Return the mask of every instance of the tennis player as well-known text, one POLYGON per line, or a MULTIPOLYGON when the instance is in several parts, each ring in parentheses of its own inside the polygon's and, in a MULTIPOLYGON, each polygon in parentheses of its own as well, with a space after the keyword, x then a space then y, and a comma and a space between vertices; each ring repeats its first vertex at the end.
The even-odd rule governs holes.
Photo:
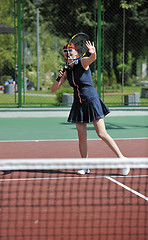
MULTIPOLYGON (((67 78, 70 85, 74 90, 74 101, 68 118, 68 122, 75 123, 78 133, 80 154, 82 158, 88 158, 87 137, 87 123, 93 122, 94 127, 97 134, 110 148, 116 155, 117 157, 122 158, 126 158, 122 154, 114 140, 111 137, 106 131, 103 117, 104 118, 110 112, 108 108, 102 101, 98 95, 97 91, 93 85, 91 73, 89 65, 94 62, 96 58, 96 52, 94 44, 89 41, 85 43, 91 56, 87 57, 84 57, 76 61, 69 65, 69 66, 64 73, 62 68, 57 76, 61 79, 54 82, 52 88, 52 92, 56 92, 59 88, 65 81, 67 78)), ((65 62, 68 54, 68 62, 70 63, 74 59, 78 57, 78 53, 74 44, 71 44, 67 54, 67 44, 65 44, 63 48, 65 62)), ((90 169, 80 169, 77 174, 86 174, 90 173, 90 169)), ((128 168, 122 168, 122 174, 127 175, 131 169, 128 168)))

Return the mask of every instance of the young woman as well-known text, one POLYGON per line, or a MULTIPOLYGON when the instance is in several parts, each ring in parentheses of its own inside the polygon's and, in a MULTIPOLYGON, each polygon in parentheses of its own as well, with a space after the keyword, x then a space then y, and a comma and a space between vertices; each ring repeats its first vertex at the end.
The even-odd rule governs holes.
MULTIPOLYGON (((97 134, 111 149, 115 153, 117 157, 121 158, 125 158, 120 151, 114 140, 110 136, 106 131, 103 117, 104 117, 110 112, 107 106, 103 103, 98 94, 94 86, 93 87, 91 72, 89 66, 91 63, 95 61, 96 57, 96 52, 94 44, 89 41, 85 43, 91 56, 87 57, 83 57, 81 60, 76 61, 69 66, 64 73, 62 68, 58 75, 60 78, 61 76, 60 80, 54 82, 52 89, 52 93, 59 89, 60 86, 64 83, 67 78, 71 87, 72 86, 74 90, 74 101, 68 118, 68 122, 72 122, 76 124, 76 126, 78 133, 79 143, 79 147, 80 153, 82 158, 88 158, 87 139, 87 123, 93 122, 94 127, 97 134)), ((67 54, 67 44, 65 44, 63 48, 64 55, 65 61, 68 53, 68 63, 72 62, 71 58, 75 59, 79 55, 74 44, 70 44, 67 54)), ((80 169, 77 174, 85 174, 91 171, 88 169, 80 169)), ((128 168, 122 168, 122 175, 127 175, 131 169, 128 168)))

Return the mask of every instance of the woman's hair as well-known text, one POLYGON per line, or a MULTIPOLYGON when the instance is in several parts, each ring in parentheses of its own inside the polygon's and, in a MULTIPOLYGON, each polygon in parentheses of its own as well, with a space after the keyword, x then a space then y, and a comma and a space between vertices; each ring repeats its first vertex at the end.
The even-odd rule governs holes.
POLYGON ((76 45, 72 43, 69 44, 69 46, 67 42, 63 47, 63 49, 67 49, 68 48, 66 47, 71 48, 77 51, 76 45))

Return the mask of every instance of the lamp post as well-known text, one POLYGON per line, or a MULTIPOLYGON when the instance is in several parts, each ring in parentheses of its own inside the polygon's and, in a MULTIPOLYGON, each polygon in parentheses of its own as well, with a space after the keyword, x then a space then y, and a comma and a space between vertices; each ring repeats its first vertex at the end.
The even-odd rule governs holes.
POLYGON ((33 0, 34 3, 36 7, 37 15, 36 21, 37 25, 37 90, 40 90, 40 86, 39 73, 40 75, 39 70, 39 59, 40 51, 39 53, 40 49, 39 51, 40 46, 39 39, 39 8, 42 2, 42 0, 33 0))

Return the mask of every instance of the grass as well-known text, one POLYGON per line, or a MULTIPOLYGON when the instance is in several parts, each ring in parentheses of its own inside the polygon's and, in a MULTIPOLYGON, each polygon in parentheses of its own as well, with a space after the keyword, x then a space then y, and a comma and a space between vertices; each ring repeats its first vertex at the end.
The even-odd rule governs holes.
MULTIPOLYGON (((102 100, 108 105, 111 106, 115 106, 120 105, 120 106, 124 105, 124 96, 102 96, 102 100)), ((125 86, 124 89, 124 93, 128 93, 139 92, 141 96, 141 88, 142 90, 143 86, 125 86)), ((148 98, 140 98, 140 106, 148 106, 148 98)), ((120 93, 122 92, 121 89, 104 89, 106 93, 107 92, 116 93, 120 93)))
MULTIPOLYGON (((52 98, 51 93, 48 97, 47 92, 40 91, 40 93, 35 91, 31 92, 32 93, 27 92, 26 95, 22 95, 22 106, 35 106, 37 107, 45 105, 46 106, 56 104, 56 96, 55 98, 54 94, 52 98), (35 94, 39 94, 38 96, 35 94)), ((12 94, 14 95, 8 94, 2 94, 4 93, 0 94, 0 107, 17 107, 18 105, 18 94, 12 94)))
MULTIPOLYGON (((55 94, 52 94, 49 90, 47 91, 28 91, 24 94, 22 94, 22 107, 46 107, 59 106, 61 105, 57 102, 55 94)), ((0 96, 0 107, 18 107, 18 94, 12 94, 14 95, 1 93, 0 96)), ((124 105, 124 97, 122 96, 104 96, 104 99, 102 96, 102 100, 109 106, 120 106, 124 105)), ((125 86, 124 89, 124 93, 140 92, 141 95, 141 88, 144 88, 141 86, 125 86)), ((140 105, 143 106, 148 106, 148 98, 140 98, 140 105)), ((118 90, 113 89, 112 90, 108 90, 107 92, 111 92, 120 93, 121 91, 121 89, 116 89, 118 90)))

